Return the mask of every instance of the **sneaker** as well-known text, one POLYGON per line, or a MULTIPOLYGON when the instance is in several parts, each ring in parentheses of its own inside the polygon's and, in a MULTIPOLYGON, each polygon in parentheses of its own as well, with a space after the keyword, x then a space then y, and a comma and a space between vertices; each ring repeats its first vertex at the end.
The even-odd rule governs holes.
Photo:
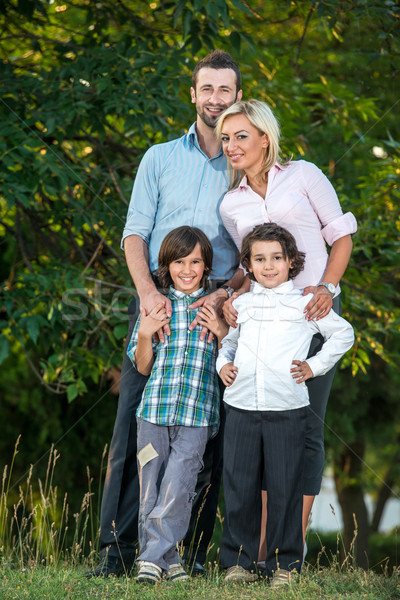
POLYGON ((157 565, 151 562, 144 561, 140 561, 140 565, 138 573, 136 580, 140 583, 146 583, 155 584, 161 581, 162 577, 162 569, 157 565))
POLYGON ((106 554, 100 561, 98 565, 91 571, 85 572, 84 576, 88 578, 101 577, 105 578, 110 576, 110 575, 118 577, 128 574, 131 570, 133 565, 133 561, 123 561, 120 557, 116 557, 108 554, 106 554))
POLYGON ((180 563, 174 563, 176 564, 171 564, 168 569, 167 576, 168 581, 177 582, 189 581, 189 576, 186 572, 183 567, 180 563))
POLYGON ((283 586, 288 585, 292 583, 292 574, 290 571, 283 569, 278 568, 273 574, 273 576, 271 580, 270 581, 270 587, 274 588, 283 586))
POLYGON ((224 578, 224 582, 240 582, 249 583, 257 581, 258 577, 257 573, 253 573, 243 568, 242 566, 237 565, 228 568, 224 578))

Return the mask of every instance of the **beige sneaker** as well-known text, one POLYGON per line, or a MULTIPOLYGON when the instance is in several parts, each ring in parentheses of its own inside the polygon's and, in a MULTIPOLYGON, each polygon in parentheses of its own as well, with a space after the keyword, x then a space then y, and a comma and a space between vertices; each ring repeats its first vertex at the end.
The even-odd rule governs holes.
POLYGON ((249 571, 238 565, 228 568, 224 578, 224 582, 240 582, 249 583, 257 581, 258 577, 257 573, 253 573, 249 571))
POLYGON ((283 569, 278 568, 274 573, 272 578, 270 581, 270 588, 275 587, 274 588, 292 584, 293 579, 292 578, 292 574, 290 571, 283 569))
POLYGON ((180 563, 176 563, 169 566, 167 574, 167 579, 168 581, 177 582, 189 581, 190 580, 189 576, 186 572, 183 567, 180 563))

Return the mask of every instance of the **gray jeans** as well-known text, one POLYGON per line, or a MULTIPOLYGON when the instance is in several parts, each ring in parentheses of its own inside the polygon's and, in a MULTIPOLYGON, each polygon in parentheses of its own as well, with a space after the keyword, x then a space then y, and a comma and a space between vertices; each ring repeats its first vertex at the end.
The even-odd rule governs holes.
POLYGON ((171 564, 180 562, 177 546, 185 535, 189 524, 198 473, 204 464, 202 459, 210 431, 210 427, 162 426, 156 425, 138 418, 137 422, 138 434, 138 468, 140 488, 139 531, 140 554, 138 560, 151 561, 166 571, 171 564))

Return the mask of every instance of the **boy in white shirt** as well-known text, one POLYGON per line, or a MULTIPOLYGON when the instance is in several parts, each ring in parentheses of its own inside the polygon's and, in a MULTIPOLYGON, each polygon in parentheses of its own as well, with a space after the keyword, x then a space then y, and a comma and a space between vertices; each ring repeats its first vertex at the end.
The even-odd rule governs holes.
POLYGON ((305 254, 298 251, 294 237, 285 229, 272 222, 255 227, 242 241, 241 262, 255 282, 251 292, 239 296, 233 304, 238 313, 237 328, 231 328, 223 340, 217 361, 217 370, 227 388, 224 395, 226 414, 223 479, 226 509, 220 552, 222 566, 227 569, 225 581, 255 581, 258 577, 256 568, 259 544, 261 512, 261 492, 263 481, 267 490, 267 555, 264 576, 272 577, 271 586, 290 582, 293 569, 300 572, 303 552, 302 521, 302 475, 304 455, 306 416, 309 404, 306 380, 327 372, 354 343, 352 326, 333 311, 318 321, 305 319, 304 310, 312 294, 302 296, 302 291, 295 289, 291 280, 303 269, 305 254), (326 340, 320 352, 306 361, 311 339, 316 332, 326 340))

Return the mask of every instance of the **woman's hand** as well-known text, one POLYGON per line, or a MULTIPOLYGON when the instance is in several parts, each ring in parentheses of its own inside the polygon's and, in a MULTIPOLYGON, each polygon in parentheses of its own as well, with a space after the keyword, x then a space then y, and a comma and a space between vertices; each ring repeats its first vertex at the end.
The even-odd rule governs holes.
POLYGON ((238 368, 234 366, 233 362, 229 362, 222 367, 219 373, 219 375, 221 379, 226 387, 230 387, 233 383, 235 381, 238 370, 238 368))
POLYGON ((314 294, 313 298, 309 301, 304 310, 306 320, 318 320, 326 316, 330 311, 332 307, 332 295, 325 286, 308 286, 303 290, 303 295, 306 295, 310 293, 314 294))

